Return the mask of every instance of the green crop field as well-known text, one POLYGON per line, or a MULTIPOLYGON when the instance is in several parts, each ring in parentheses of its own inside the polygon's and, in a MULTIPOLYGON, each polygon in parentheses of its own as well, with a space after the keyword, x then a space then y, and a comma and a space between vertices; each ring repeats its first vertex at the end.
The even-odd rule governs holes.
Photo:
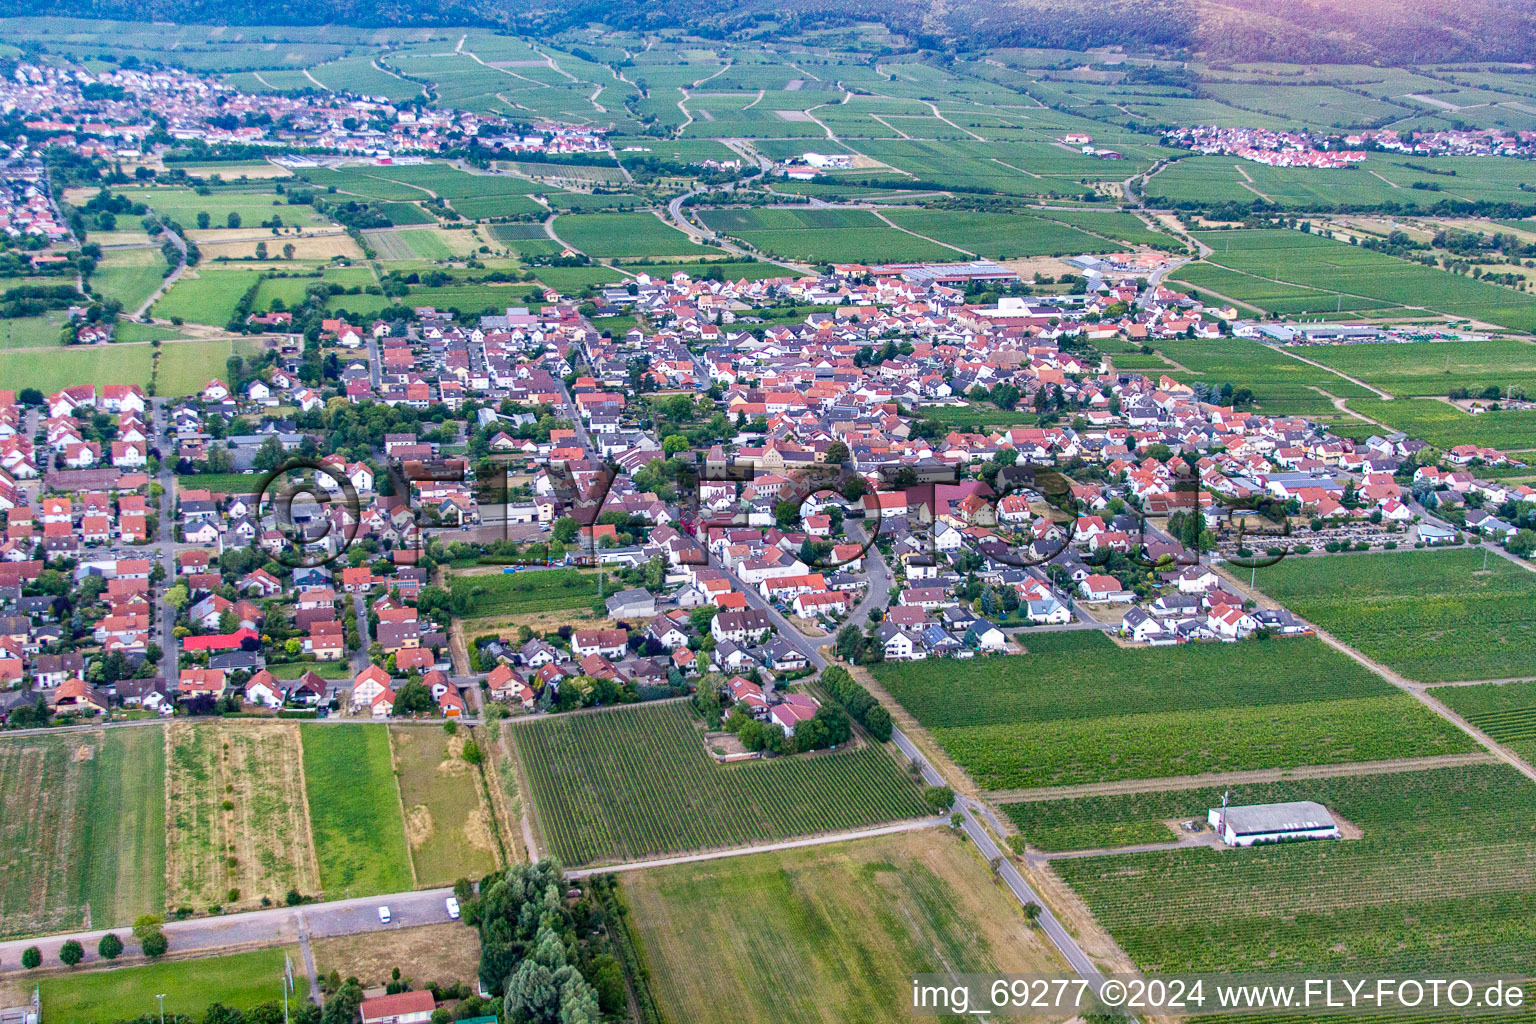
MULTIPOLYGON (((1276 281, 1325 294, 1325 303, 1309 307, 1316 311, 1330 310, 1338 297, 1376 300, 1385 304, 1417 307, 1459 318, 1469 318, 1520 330, 1536 330, 1536 296, 1299 231, 1266 229, 1198 232, 1196 236, 1213 250, 1205 261, 1236 273, 1223 279, 1220 291, 1241 302, 1252 299, 1262 306, 1276 281)), ((1277 313, 1301 311, 1275 306, 1277 313)))
POLYGON ((259 353, 263 342, 254 338, 238 338, 227 341, 184 341, 168 342, 161 345, 156 389, 160 395, 177 396, 199 393, 214 377, 222 378, 226 377, 226 361, 233 354, 250 357, 259 353))
POLYGON ((882 748, 875 747, 721 765, 706 750, 703 728, 685 704, 665 703, 540 719, 508 728, 528 783, 544 843, 568 865, 625 861, 854 828, 923 815, 926 809, 918 789, 882 748))
POLYGON ((1536 575, 1498 556, 1489 554, 1484 571, 1484 553, 1473 550, 1427 550, 1287 559, 1257 577, 1260 589, 1362 652, 1410 678, 1424 683, 1536 675, 1536 575))
POLYGON ((1002 259, 1050 255, 1072 255, 1086 253, 1112 252, 1125 247, 1119 242, 1105 239, 1043 217, 1018 214, 963 212, 944 210, 892 210, 887 216, 897 224, 917 233, 989 258, 1002 259))
POLYGON ((578 266, 574 267, 537 267, 533 269, 540 282, 565 296, 575 296, 587 288, 616 283, 625 279, 624 275, 609 266, 578 266))
POLYGON ((476 616, 510 615, 588 607, 597 602, 599 593, 599 575, 575 569, 543 569, 507 575, 498 573, 451 577, 450 588, 455 600, 464 602, 461 606, 472 610, 476 616))
POLYGON ((139 914, 163 909, 165 836, 163 733, 158 727, 0 740, 0 864, 5 868, 0 890, 0 931, 7 935, 65 931, 82 927, 89 920, 99 927, 126 924, 139 914))
POLYGON ((721 249, 692 243, 683 233, 663 223, 658 217, 648 212, 562 215, 554 223, 554 230, 559 237, 573 247, 595 258, 638 258, 658 256, 695 256, 720 254, 721 249))
POLYGON ((1445 450, 1466 443, 1509 451, 1536 449, 1536 412, 1525 410, 1486 411, 1474 416, 1446 402, 1428 398, 1388 401, 1372 398, 1350 398, 1349 407, 1361 414, 1445 450))
POLYGON ((931 972, 1045 972, 1063 969, 1040 931, 1031 927, 972 848, 940 829, 853 842, 625 873, 620 889, 629 912, 625 918, 650 969, 650 986, 665 1020, 705 1024, 734 1024, 739 1021, 795 1021, 804 1024, 876 1024, 913 1018, 895 1007, 912 974, 931 972))
POLYGON ((1495 338, 1484 341, 1390 344, 1309 346, 1299 352, 1308 358, 1370 383, 1396 396, 1444 396, 1458 386, 1477 392, 1488 386, 1525 388, 1528 393, 1536 393, 1536 344, 1515 339, 1495 338))
POLYGON ((1513 749, 1530 763, 1536 763, 1536 680, 1498 684, 1435 687, 1431 694, 1496 741, 1513 749))
POLYGON ((146 386, 150 376, 152 348, 148 344, 80 346, 47 350, 0 350, 0 379, 18 388, 35 387, 47 394, 75 384, 135 383, 146 386))
POLYGON ((1019 425, 1031 425, 1038 421, 1035 414, 1024 409, 1004 410, 988 404, 972 403, 966 406, 925 406, 918 410, 922 418, 936 422, 957 430, 967 431, 1001 429, 1019 425))
MULTIPOLYGON (((1234 804, 1314 799, 1360 830, 1361 839, 1288 843, 1238 850, 1190 849, 1054 861, 1052 867, 1076 890, 1125 951, 1146 971, 1318 971, 1360 973, 1397 972, 1429 977, 1442 970, 1525 975, 1536 934, 1536 885, 1528 868, 1536 847, 1536 787, 1512 768, 1498 763, 1352 778, 1318 779, 1233 787, 1234 804)), ((1123 810, 1107 812, 1124 822, 1150 814, 1200 818, 1220 801, 1220 788, 1122 798, 1123 810)), ((1066 819, 1105 812, 1102 806, 1067 808, 1066 819)))
POLYGON ((392 102, 406 101, 418 97, 422 90, 419 84, 405 80, 375 67, 369 56, 361 54, 311 68, 309 73, 328 88, 338 91, 348 91, 369 96, 382 96, 392 102))
POLYGON ((366 724, 330 725, 303 724, 301 728, 305 784, 322 885, 329 899, 403 891, 413 887, 410 857, 405 840, 400 800, 395 781, 386 726, 366 724))
POLYGON ((257 284, 260 273, 255 269, 210 267, 204 266, 184 274, 154 305, 152 312, 155 317, 167 319, 173 318, 224 328, 231 318, 242 296, 252 285, 257 284))
POLYGON ((965 662, 935 661, 891 663, 876 667, 876 676, 983 789, 995 790, 1424 755, 1471 749, 1470 740, 1380 679, 1315 639, 1305 638, 1150 649, 1122 649, 1097 632, 1027 634, 1028 654, 965 662))
POLYGON ((1169 373, 1187 384, 1199 380, 1216 387, 1231 382, 1235 388, 1247 387, 1255 393, 1259 410, 1270 415, 1305 415, 1319 420, 1342 417, 1325 394, 1352 399, 1371 397, 1371 392, 1327 370, 1312 366, 1288 355, 1283 350, 1246 339, 1225 338, 1206 341, 1160 340, 1154 344, 1161 353, 1190 372, 1169 369, 1169 373))
POLYGON ((49 1021, 61 1024, 106 1024, 111 1021, 147 1018, 158 1014, 161 1003, 156 996, 164 994, 164 1011, 180 1019, 197 1018, 214 1002, 238 1012, 264 1003, 277 1003, 280 1016, 287 957, 293 961, 294 993, 288 998, 302 1002, 309 988, 299 949, 279 947, 221 956, 179 960, 99 971, 77 972, 40 981, 42 1008, 49 1021))
POLYGON ((774 257, 817 262, 953 261, 965 258, 962 252, 889 227, 869 211, 838 209, 708 209, 698 215, 713 230, 745 241, 774 257))
POLYGON ((212 474, 180 475, 176 478, 177 486, 180 490, 193 489, 205 489, 217 493, 240 494, 249 494, 254 492, 262 477, 260 473, 230 473, 226 474, 212 474))

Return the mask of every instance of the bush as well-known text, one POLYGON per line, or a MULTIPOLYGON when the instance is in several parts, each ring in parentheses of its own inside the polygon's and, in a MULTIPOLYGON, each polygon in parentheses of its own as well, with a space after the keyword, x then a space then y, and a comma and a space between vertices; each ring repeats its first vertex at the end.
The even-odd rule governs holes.
POLYGON ((21 956, 21 963, 24 968, 28 970, 34 969, 40 966, 42 961, 42 957, 40 949, 36 946, 30 946, 25 949, 21 956))
POLYGON ((82 945, 77 941, 72 939, 64 942, 61 946, 59 953, 59 960, 67 966, 75 966, 83 960, 84 951, 82 945))
POLYGON ((119 956, 123 951, 123 944, 120 938, 114 933, 109 932, 101 938, 98 944, 98 953, 103 959, 112 960, 119 956))
POLYGON ((150 958, 157 958, 165 954, 168 950, 168 941, 164 933, 157 929, 143 938, 141 942, 143 953, 150 958))

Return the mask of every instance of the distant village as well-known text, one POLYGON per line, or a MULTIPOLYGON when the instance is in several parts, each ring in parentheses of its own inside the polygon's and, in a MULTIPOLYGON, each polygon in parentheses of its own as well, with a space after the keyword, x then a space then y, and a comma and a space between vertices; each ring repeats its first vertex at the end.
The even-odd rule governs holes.
POLYGON ((435 153, 476 142, 483 147, 517 153, 594 153, 611 151, 601 130, 556 123, 523 124, 512 119, 417 104, 394 104, 381 97, 341 94, 245 93, 216 78, 176 69, 122 69, 97 74, 76 66, 20 64, 9 78, 0 79, 0 111, 26 114, 27 139, 10 153, 13 159, 52 146, 107 160, 136 158, 153 146, 189 142, 217 146, 245 145, 270 148, 274 153, 299 148, 375 156, 435 153))
POLYGON ((1270 166, 1328 168, 1344 167, 1367 160, 1369 150, 1424 156, 1499 156, 1529 159, 1536 156, 1536 130, 1475 129, 1401 132, 1393 128, 1346 133, 1321 133, 1255 128, 1209 126, 1180 127, 1163 133, 1164 144, 1210 155, 1229 155, 1270 166))

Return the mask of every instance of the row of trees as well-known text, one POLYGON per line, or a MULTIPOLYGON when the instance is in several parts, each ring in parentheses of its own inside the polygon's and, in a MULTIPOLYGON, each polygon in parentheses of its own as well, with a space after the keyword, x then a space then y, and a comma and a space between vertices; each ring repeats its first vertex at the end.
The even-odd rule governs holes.
MULTIPOLYGON (((133 932, 144 954, 151 958, 158 958, 168 951, 168 941, 160 928, 160 918, 145 914, 134 924, 133 932)), ((121 938, 110 932, 102 936, 97 945, 98 955, 105 960, 113 961, 124 952, 125 946, 121 938)), ((78 941, 70 938, 61 945, 58 955, 61 964, 72 967, 80 963, 84 957, 84 946, 78 941)), ((21 965, 29 971, 41 966, 43 959, 40 948, 34 945, 26 948, 21 955, 21 965)))

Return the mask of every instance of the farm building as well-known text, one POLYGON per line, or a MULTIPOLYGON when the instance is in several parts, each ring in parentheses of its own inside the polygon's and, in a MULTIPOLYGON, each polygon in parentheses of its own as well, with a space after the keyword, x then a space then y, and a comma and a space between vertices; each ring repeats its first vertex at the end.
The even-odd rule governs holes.
POLYGON ((1325 807, 1311 800, 1210 809, 1207 821, 1217 832, 1220 839, 1229 846, 1250 846, 1257 843, 1297 839, 1336 839, 1342 836, 1339 828, 1325 807))

